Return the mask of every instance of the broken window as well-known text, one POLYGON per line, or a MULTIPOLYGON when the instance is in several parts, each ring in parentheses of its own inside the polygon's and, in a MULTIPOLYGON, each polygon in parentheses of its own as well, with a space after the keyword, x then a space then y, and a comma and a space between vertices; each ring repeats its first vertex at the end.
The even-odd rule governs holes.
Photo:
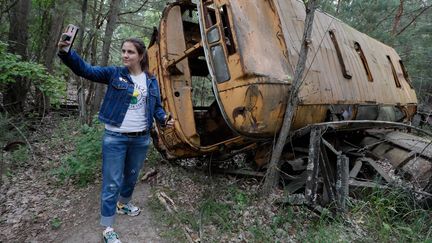
POLYGON ((221 17, 222 23, 222 27, 225 37, 225 43, 227 48, 228 54, 229 55, 231 55, 235 53, 236 51, 235 45, 234 43, 233 36, 230 24, 230 20, 227 7, 226 5, 222 5, 224 6, 220 7, 219 12, 221 17))
POLYGON ((368 81, 373 82, 373 77, 370 70, 367 60, 359 43, 357 42, 355 42, 354 45, 356 52, 358 53, 361 60, 367 76, 368 77, 368 81))
POLYGON ((213 44, 214 43, 219 42, 220 38, 219 31, 217 27, 218 26, 215 26, 211 28, 207 33, 207 39, 209 44, 213 44))
MULTIPOLYGON (((224 39, 221 32, 223 27, 221 22, 225 21, 225 23, 229 28, 229 23, 227 19, 221 21, 222 16, 219 10, 216 13, 213 1, 206 1, 202 6, 202 15, 204 23, 205 29, 205 34, 208 46, 209 56, 213 69, 216 81, 220 83, 230 80, 230 76, 227 63, 225 51, 223 47, 224 39)), ((227 7, 221 7, 222 11, 225 11, 225 16, 227 7)))
POLYGON ((410 86, 412 89, 413 87, 413 86, 408 74, 408 73, 402 61, 403 60, 399 60, 399 63, 400 65, 405 79, 410 86))
POLYGON ((228 68, 225 58, 225 55, 222 47, 219 43, 218 45, 214 46, 211 47, 210 51, 211 57, 213 61, 215 72, 215 74, 217 82, 224 82, 230 79, 228 68))
POLYGON ((205 26, 207 29, 211 27, 216 24, 216 17, 212 2, 208 2, 203 6, 204 16, 203 14, 205 25, 205 26))
POLYGON ((401 85, 398 77, 394 66, 390 57, 390 56, 387 55, 387 58, 391 67, 393 76, 394 78, 395 83, 396 87, 401 88, 401 85))
POLYGON ((332 41, 336 50, 337 56, 342 70, 343 76, 347 79, 351 79, 352 77, 352 76, 347 69, 343 59, 342 53, 339 45, 335 34, 333 30, 330 30, 329 33, 332 41))

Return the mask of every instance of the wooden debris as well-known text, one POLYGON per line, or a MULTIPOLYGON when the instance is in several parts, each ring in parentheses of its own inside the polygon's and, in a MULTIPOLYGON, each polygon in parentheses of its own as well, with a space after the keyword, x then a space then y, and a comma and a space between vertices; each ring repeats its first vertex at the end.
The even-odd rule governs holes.
POLYGON ((349 188, 349 158, 344 155, 340 155, 338 156, 337 157, 337 172, 336 189, 337 207, 338 211, 344 212, 346 208, 346 200, 348 196, 349 188))
POLYGON ((222 169, 216 168, 211 171, 214 172, 228 174, 238 175, 247 176, 260 177, 264 177, 266 173, 262 172, 245 169, 222 169))
POLYGON ((380 134, 380 131, 372 130, 367 132, 371 135, 375 136, 393 144, 406 150, 413 151, 420 155, 420 156, 424 157, 428 159, 432 159, 432 147, 430 144, 430 140, 416 136, 406 133, 395 131, 388 133, 380 134))
MULTIPOLYGON (((331 203, 335 201, 334 182, 335 181, 334 170, 328 157, 326 149, 324 144, 322 144, 321 147, 321 160, 320 167, 321 173, 325 187, 323 189, 323 200, 327 203, 331 203)), ((322 143, 326 140, 322 139, 322 143)), ((341 154, 338 152, 336 152, 336 154, 341 154)))
POLYGON ((156 169, 150 169, 149 171, 144 174, 141 178, 141 181, 146 181, 151 177, 155 176, 158 172, 156 169))
MULTIPOLYGON (((298 176, 298 178, 291 181, 285 186, 284 190, 289 194, 295 193, 298 190, 304 187, 308 174, 305 170, 303 173, 298 176)), ((283 177, 283 174, 282 175, 283 177)))
POLYGON ((306 200, 312 205, 316 203, 317 195, 318 179, 319 167, 320 151, 321 131, 319 127, 313 128, 310 136, 309 155, 308 163, 307 168, 307 175, 305 193, 306 200))
POLYGON ((376 172, 378 172, 378 173, 387 183, 391 183, 393 181, 390 177, 376 162, 369 158, 365 158, 367 157, 363 158, 360 158, 361 161, 366 162, 373 167, 376 172))
POLYGON ((368 188, 375 188, 384 189, 388 188, 388 186, 376 184, 378 183, 371 181, 361 181, 353 179, 350 179, 349 182, 349 186, 351 187, 368 188))
POLYGON ((357 159, 353 168, 352 168, 349 174, 350 179, 351 178, 355 178, 358 174, 359 173, 363 163, 362 162, 362 161, 358 159, 358 161, 357 159))

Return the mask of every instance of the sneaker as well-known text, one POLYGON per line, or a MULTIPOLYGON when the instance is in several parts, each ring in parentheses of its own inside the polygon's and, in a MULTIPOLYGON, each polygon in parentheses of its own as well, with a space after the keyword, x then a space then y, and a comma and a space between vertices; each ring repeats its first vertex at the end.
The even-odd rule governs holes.
POLYGON ((108 227, 104 230, 103 235, 103 237, 104 243, 121 243, 121 242, 118 237, 117 233, 115 232, 113 228, 108 227))
POLYGON ((117 204, 117 208, 116 212, 119 214, 125 214, 131 216, 135 216, 139 215, 141 210, 137 207, 135 206, 130 202, 129 202, 126 204, 125 204, 118 202, 117 204))

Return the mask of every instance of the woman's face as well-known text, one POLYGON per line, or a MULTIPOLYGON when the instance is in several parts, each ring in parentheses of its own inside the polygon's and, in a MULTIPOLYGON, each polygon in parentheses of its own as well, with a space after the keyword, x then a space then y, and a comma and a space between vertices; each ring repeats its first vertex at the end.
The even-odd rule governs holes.
POLYGON ((140 55, 137 50, 133 43, 129 42, 125 42, 122 47, 122 58, 124 66, 128 67, 129 68, 134 69, 138 68, 141 69, 140 61, 142 60, 143 56, 144 55, 140 55))

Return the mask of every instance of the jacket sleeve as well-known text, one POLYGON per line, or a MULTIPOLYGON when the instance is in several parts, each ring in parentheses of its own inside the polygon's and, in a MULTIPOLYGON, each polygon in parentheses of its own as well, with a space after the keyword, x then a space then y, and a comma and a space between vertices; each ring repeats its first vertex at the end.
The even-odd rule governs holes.
POLYGON ((58 55, 64 64, 70 68, 75 74, 91 81, 96 82, 108 84, 110 80, 111 75, 115 72, 115 67, 109 67, 93 66, 84 61, 73 49, 69 53, 65 53, 59 52, 58 55))
POLYGON ((156 98, 155 109, 154 113, 154 117, 159 124, 161 125, 165 125, 166 114, 161 104, 160 92, 159 87, 157 80, 155 80, 155 84, 158 94, 156 98))

